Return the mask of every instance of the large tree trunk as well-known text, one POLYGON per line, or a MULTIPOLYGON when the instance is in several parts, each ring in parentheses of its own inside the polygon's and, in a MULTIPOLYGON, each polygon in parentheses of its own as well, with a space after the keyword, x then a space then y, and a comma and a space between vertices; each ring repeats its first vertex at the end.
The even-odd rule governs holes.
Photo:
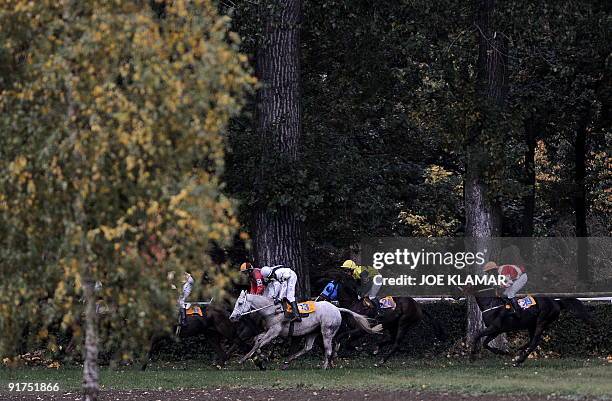
MULTIPOLYGON (((466 223, 466 236, 472 238, 473 250, 477 252, 485 252, 486 256, 491 256, 491 249, 485 249, 489 243, 487 239, 501 234, 501 205, 491 196, 489 187, 485 177, 490 177, 495 174, 491 165, 491 160, 500 155, 490 155, 494 151, 486 141, 486 137, 499 124, 501 117, 500 112, 504 105, 507 93, 507 46, 503 36, 495 32, 493 21, 495 6, 495 0, 476 0, 476 31, 479 48, 477 65, 476 100, 480 115, 479 121, 470 133, 467 143, 466 173, 464 188, 466 223)), ((468 313, 467 336, 469 340, 483 328, 482 317, 475 300, 468 297, 468 313)), ((475 273, 481 273, 481 266, 475 266, 475 273)))
MULTIPOLYGON (((257 102, 257 127, 262 146, 260 182, 274 180, 274 177, 267 176, 263 177, 263 167, 270 163, 279 166, 296 166, 299 162, 299 151, 301 132, 300 75, 299 55, 301 14, 301 0, 265 1, 261 2, 260 14, 264 24, 262 35, 257 51, 257 74, 262 86, 258 93, 257 102)), ((268 265, 283 264, 295 270, 299 277, 299 296, 308 296, 310 290, 308 269, 303 259, 302 237, 303 233, 302 222, 291 205, 281 206, 271 210, 264 204, 259 204, 255 212, 253 229, 256 261, 259 265, 268 265)), ((281 175, 288 172, 276 169, 274 173, 281 175)))

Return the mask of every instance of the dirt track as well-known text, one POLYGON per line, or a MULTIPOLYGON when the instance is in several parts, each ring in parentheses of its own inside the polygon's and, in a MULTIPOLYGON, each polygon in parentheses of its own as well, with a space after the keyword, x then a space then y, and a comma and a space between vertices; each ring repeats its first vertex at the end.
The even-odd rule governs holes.
MULTIPOLYGON (((547 396, 509 396, 483 395, 461 395, 446 393, 408 391, 352 391, 299 389, 277 390, 245 389, 189 389, 185 390, 151 391, 147 390, 117 391, 105 391, 101 394, 100 401, 243 401, 362 401, 392 401, 399 400, 422 401, 461 401, 465 400, 478 401, 549 401, 560 400, 567 401, 567 398, 554 398, 547 396)), ((80 401, 83 397, 78 393, 14 393, 0 392, 0 401, 80 401)), ((584 401, 590 398, 579 398, 584 401)))

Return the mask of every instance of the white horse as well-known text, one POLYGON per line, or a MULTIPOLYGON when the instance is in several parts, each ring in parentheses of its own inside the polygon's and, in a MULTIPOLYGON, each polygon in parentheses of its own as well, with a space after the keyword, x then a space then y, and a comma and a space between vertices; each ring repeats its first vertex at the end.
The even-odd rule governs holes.
MULTIPOLYGON (((332 362, 333 349, 332 344, 333 339, 341 325, 342 319, 341 313, 351 314, 360 328, 370 334, 380 334, 383 326, 379 325, 371 327, 365 317, 347 309, 337 307, 326 301, 316 302, 315 311, 311 313, 300 322, 294 322, 293 336, 300 336, 307 335, 304 348, 288 358, 284 363, 283 369, 287 368, 290 362, 311 350, 318 333, 319 328, 322 335, 325 352, 325 358, 323 362, 323 369, 327 369, 332 362)), ((243 363, 261 348, 279 336, 285 337, 289 336, 290 323, 285 317, 281 305, 276 303, 271 299, 263 296, 248 294, 242 290, 229 320, 236 321, 245 314, 256 313, 262 318, 266 331, 256 336, 254 346, 239 362, 243 363)))

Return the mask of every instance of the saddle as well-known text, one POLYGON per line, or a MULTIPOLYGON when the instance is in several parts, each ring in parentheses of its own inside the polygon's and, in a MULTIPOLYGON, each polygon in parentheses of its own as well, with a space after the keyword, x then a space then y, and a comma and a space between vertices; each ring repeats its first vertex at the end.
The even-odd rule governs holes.
POLYGON ((375 305, 373 300, 369 299, 368 297, 364 297, 362 302, 364 306, 369 308, 373 308, 380 313, 391 311, 395 310, 396 306, 396 302, 392 296, 388 296, 378 300, 378 305, 375 305))
POLYGON ((525 310, 530 308, 535 305, 536 305, 536 301, 534 297, 527 295, 529 296, 527 296, 523 298, 517 299, 517 303, 521 309, 525 310))
POLYGON ((196 315, 202 317, 204 317, 205 311, 206 310, 197 305, 191 305, 193 306, 189 306, 186 310, 186 315, 188 316, 192 316, 196 315))
POLYGON ((388 297, 381 298, 379 301, 379 305, 381 310, 386 309, 395 310, 396 306, 397 306, 395 301, 393 297, 391 296, 386 296, 388 297))
MULTIPOLYGON (((313 301, 306 301, 298 304, 298 310, 300 317, 304 318, 307 317, 316 310, 316 303, 313 301)), ((292 309, 291 305, 287 303, 283 303, 285 315, 288 317, 292 317, 292 309)))

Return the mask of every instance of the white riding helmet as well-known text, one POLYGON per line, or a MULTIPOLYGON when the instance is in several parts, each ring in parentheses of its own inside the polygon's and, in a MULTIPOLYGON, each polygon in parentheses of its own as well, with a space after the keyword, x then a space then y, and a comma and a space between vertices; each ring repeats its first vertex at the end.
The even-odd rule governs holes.
POLYGON ((265 279, 269 278, 269 277, 272 272, 272 267, 268 266, 263 266, 260 271, 262 275, 265 279))

